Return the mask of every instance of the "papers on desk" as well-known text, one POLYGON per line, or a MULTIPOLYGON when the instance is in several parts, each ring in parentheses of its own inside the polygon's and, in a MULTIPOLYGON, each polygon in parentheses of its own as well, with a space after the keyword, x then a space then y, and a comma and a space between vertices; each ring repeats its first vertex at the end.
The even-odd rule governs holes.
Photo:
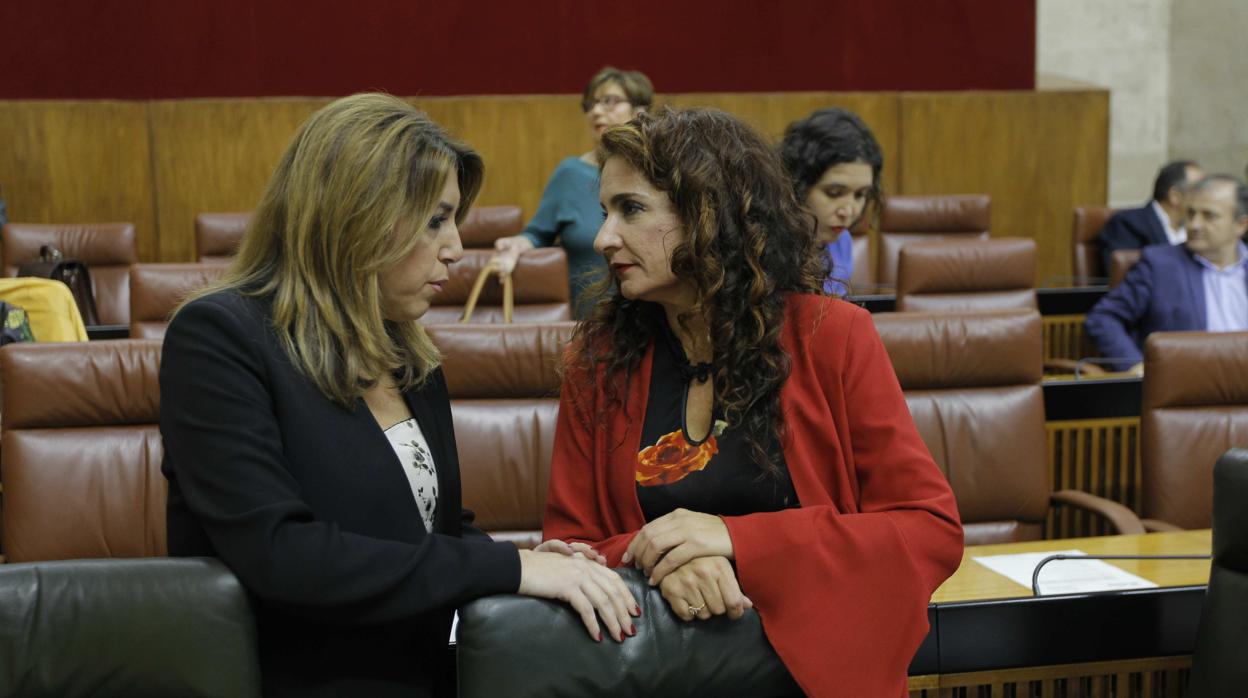
MULTIPOLYGON (((1039 576, 1039 588, 1042 595, 1068 594, 1153 588, 1158 585, 1100 560, 1055 560, 1045 565, 1039 576)), ((1047 557, 1059 554, 1082 556, 1087 554, 1078 550, 1060 550, 1044 552, 973 557, 976 562, 1028 588, 1032 589, 1032 575, 1037 564, 1047 557)))

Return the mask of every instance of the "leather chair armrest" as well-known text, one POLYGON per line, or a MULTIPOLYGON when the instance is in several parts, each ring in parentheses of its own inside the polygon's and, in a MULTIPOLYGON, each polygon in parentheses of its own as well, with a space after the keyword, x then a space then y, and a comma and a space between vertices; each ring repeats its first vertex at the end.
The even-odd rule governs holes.
POLYGON ((1142 522, 1147 532, 1173 532, 1186 530, 1176 525, 1165 521, 1154 519, 1143 519, 1142 522))
POLYGON ((1051 502, 1055 505, 1064 505, 1073 506, 1096 514, 1109 521, 1118 534, 1128 535, 1145 533, 1146 529, 1136 514, 1125 506, 1101 497, 1082 491, 1066 489, 1054 492, 1051 497, 1051 502))

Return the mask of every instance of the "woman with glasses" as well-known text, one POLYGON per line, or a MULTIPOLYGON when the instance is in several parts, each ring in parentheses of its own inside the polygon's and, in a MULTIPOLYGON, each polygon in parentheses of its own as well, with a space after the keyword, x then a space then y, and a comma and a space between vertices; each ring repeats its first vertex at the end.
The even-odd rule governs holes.
MULTIPOLYGON (((593 250, 593 240, 602 221, 602 214, 598 199, 598 162, 592 150, 579 156, 566 158, 558 165, 548 181, 536 214, 520 234, 496 240, 494 264, 501 274, 511 274, 521 253, 534 248, 551 246, 557 242, 567 251, 573 312, 579 317, 585 311, 580 299, 587 287, 605 272, 604 259, 593 250)), ((582 107, 597 146, 602 134, 608 127, 625 123, 638 113, 651 106, 654 91, 650 81, 642 72, 621 70, 608 66, 599 71, 590 81, 583 92, 582 107)))

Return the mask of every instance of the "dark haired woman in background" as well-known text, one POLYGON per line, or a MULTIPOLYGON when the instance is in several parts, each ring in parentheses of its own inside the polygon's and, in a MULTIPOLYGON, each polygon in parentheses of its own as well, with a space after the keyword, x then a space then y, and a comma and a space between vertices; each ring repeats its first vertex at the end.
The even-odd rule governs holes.
POLYGON ((566 364, 543 535, 592 545, 614 565, 633 564, 645 570, 679 618, 739 617, 751 605, 760 614, 766 635, 802 689, 810 695, 904 696, 908 664, 925 632, 929 596, 961 561, 961 529, 951 489, 918 434, 887 356, 867 311, 825 295, 814 230, 795 199, 791 182, 773 148, 734 117, 712 110, 662 110, 606 131, 601 144, 601 201, 607 215, 594 243, 612 270, 608 291, 577 329, 566 364))
POLYGON ((806 118, 787 126, 780 148, 781 157, 793 180, 793 187, 798 199, 817 220, 817 237, 832 271, 824 283, 826 292, 843 294, 852 275, 853 265, 851 228, 859 221, 869 203, 878 211, 882 201, 880 178, 883 162, 881 149, 872 132, 856 114, 839 108, 829 108, 815 112, 806 118))
MULTIPOLYGON (((494 262, 500 273, 511 273, 522 253, 533 248, 551 246, 557 242, 567 251, 572 309, 576 317, 581 317, 587 309, 583 292, 606 271, 602 259, 593 249, 594 237, 602 220, 598 199, 598 164, 595 151, 591 150, 579 156, 566 158, 559 163, 547 184, 535 215, 520 234, 495 240, 497 253, 494 262)), ((606 128, 624 123, 651 106, 654 90, 649 79, 639 71, 624 71, 608 66, 596 73, 582 92, 582 106, 596 146, 606 128)))
POLYGON ((406 102, 387 95, 363 94, 337 100, 308 118, 279 162, 233 264, 222 282, 181 307, 169 326, 162 352, 160 429, 166 454, 161 468, 168 479, 167 530, 171 556, 217 556, 236 574, 254 602, 265 696, 420 696, 454 693, 437 679, 449 674, 447 645, 455 607, 482 594, 517 593, 571 602, 592 636, 601 637, 596 612, 617 641, 630 629, 635 602, 617 574, 597 563, 588 548, 556 543, 528 552, 494 541, 471 525, 472 513, 461 509, 458 463, 447 389, 437 351, 419 321, 462 253, 457 226, 479 190, 484 170, 480 157, 406 102))

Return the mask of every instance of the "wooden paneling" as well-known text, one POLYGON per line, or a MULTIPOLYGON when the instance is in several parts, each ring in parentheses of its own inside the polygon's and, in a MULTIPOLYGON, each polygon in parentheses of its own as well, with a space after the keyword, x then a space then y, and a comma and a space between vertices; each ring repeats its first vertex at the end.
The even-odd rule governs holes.
POLYGON ((1074 698, 1179 698, 1185 697, 1192 663, 1191 656, 1171 656, 1079 664, 1031 667, 928 677, 911 677, 908 689, 910 698, 977 698, 982 696, 1022 698, 1031 696, 1074 698))
POLYGON ((504 204, 520 205, 527 220, 535 211, 547 180, 557 164, 564 158, 580 155, 594 147, 587 120, 580 109, 579 95, 534 95, 513 97, 476 97, 412 98, 412 102, 445 127, 458 139, 466 142, 479 152, 485 161, 486 177, 478 203, 487 205, 504 204))
MULTIPOLYGON (((198 212, 252 210, 283 149, 301 122, 328 99, 266 98, 256 99, 161 101, 145 103, 73 102, 0 102, 0 176, 12 219, 35 222, 129 220, 137 225, 142 261, 180 262, 193 260, 193 218, 198 212)), ((1034 236, 1040 243, 1040 280, 1069 273, 1069 216, 1074 205, 1104 203, 1107 165, 1108 101, 1106 92, 945 93, 757 93, 660 95, 659 102, 682 106, 711 106, 737 114, 776 141, 788 123, 824 106, 841 106, 859 113, 874 131, 885 153, 884 185, 887 192, 905 194, 986 192, 993 196, 993 234, 1034 236)), ((593 143, 576 95, 415 97, 410 100, 485 157, 487 174, 480 204, 519 204, 527 217, 533 215, 549 174, 561 159, 586 152, 593 143)))
POLYGON ((35 223, 126 222, 135 223, 140 257, 145 260, 157 259, 149 135, 145 103, 125 102, 0 101, 0 182, 10 221, 35 223))
POLYGON ((1038 243, 1037 283, 1071 274, 1070 215, 1074 207, 1106 200, 1108 148, 1108 93, 1104 91, 1043 91, 1039 92, 914 93, 901 94, 901 192, 906 194, 989 193, 993 198, 992 235, 1033 237, 1038 243))
POLYGON ((292 99, 263 99, 259 100, 209 100, 159 101, 150 103, 154 178, 156 185, 156 208, 159 227, 159 262, 188 262, 194 260, 194 217, 202 211, 246 211, 254 208, 276 164, 298 127, 310 114, 330 100, 292 99))

